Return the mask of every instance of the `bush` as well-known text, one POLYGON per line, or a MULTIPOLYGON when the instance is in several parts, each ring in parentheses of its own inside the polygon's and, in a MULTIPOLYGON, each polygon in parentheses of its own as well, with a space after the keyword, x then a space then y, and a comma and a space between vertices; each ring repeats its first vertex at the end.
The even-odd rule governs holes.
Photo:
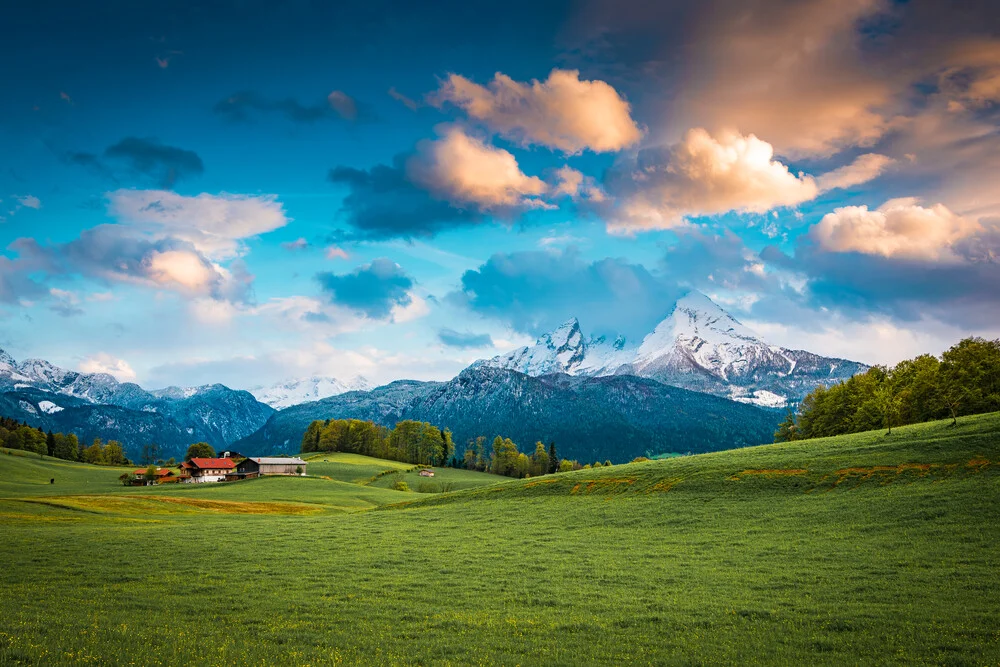
POLYGON ((421 481, 418 485, 417 492, 422 493, 441 493, 441 488, 439 484, 435 482, 427 481, 421 481))
POLYGON ((409 487, 406 481, 398 478, 395 482, 392 487, 394 490, 408 492, 410 491, 409 487))

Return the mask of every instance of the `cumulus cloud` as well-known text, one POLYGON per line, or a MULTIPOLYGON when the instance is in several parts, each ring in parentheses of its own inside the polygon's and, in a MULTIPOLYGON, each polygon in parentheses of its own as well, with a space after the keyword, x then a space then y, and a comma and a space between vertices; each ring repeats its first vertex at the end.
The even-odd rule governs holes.
POLYGON ((449 328, 443 328, 438 333, 438 338, 441 343, 446 346, 458 349, 472 349, 493 347, 494 343, 490 335, 486 333, 482 334, 477 334, 469 332, 459 332, 449 328))
POLYGON ((643 266, 620 258, 607 258, 592 262, 585 261, 574 248, 563 251, 530 251, 493 254, 485 264, 462 275, 460 291, 449 295, 449 300, 462 305, 479 314, 505 322, 519 332, 535 335, 551 330, 571 317, 579 317, 588 330, 601 333, 626 332, 629 336, 648 333, 682 291, 672 282, 652 273, 643 266))
POLYGON ((414 183, 426 189, 434 196, 457 206, 473 206, 482 210, 525 208, 546 206, 538 197, 546 192, 549 187, 539 178, 525 175, 520 169, 515 157, 508 151, 492 146, 468 134, 459 126, 449 126, 441 129, 440 139, 419 142, 416 154, 406 162, 407 177, 414 183))
POLYGON ((824 191, 848 188, 868 182, 882 174, 895 160, 885 155, 873 153, 867 153, 859 156, 851 163, 826 173, 817 178, 817 183, 820 189, 824 191))
MULTIPOLYGON (((196 152, 162 144, 154 139, 127 137, 105 150, 104 157, 110 160, 119 160, 127 164, 132 171, 154 178, 162 188, 171 188, 178 180, 203 174, 204 168, 203 162, 196 152)), ((87 158, 81 158, 85 163, 87 158)))
POLYGON ((107 353, 101 352, 85 359, 79 364, 78 369, 84 373, 105 373, 113 376, 120 381, 126 382, 135 380, 137 374, 125 360, 113 356, 107 353))
POLYGON ((159 237, 170 237, 186 241, 207 257, 215 260, 230 259, 245 252, 241 240, 283 227, 289 222, 282 205, 275 195, 254 196, 227 194, 214 195, 205 193, 194 196, 185 196, 166 190, 122 190, 109 193, 109 212, 123 223, 159 237))
POLYGON ((293 251, 303 250, 309 247, 309 243, 303 236, 293 241, 285 242, 281 243, 281 247, 286 250, 293 251))
POLYGON ((341 248, 337 246, 330 246, 325 249, 324 256, 328 259, 341 259, 345 260, 349 259, 349 254, 341 248))
POLYGON ((668 229, 683 225, 686 218, 719 214, 731 211, 762 213, 776 207, 793 206, 814 198, 820 188, 811 176, 792 173, 787 166, 775 159, 772 145, 752 135, 745 136, 733 131, 721 132, 714 136, 702 128, 694 128, 686 133, 681 142, 667 149, 646 149, 639 152, 636 161, 610 171, 605 185, 619 199, 608 227, 614 230, 628 232, 646 229, 668 229))
POLYGON ((545 81, 518 82, 508 76, 498 72, 486 87, 457 74, 450 74, 442 83, 438 91, 429 98, 439 106, 447 102, 453 104, 494 131, 522 145, 541 145, 574 155, 587 149, 597 152, 618 151, 636 144, 642 136, 641 130, 632 118, 630 105, 611 85, 599 80, 580 80, 578 71, 554 69, 545 81))
POLYGON ((565 165, 554 172, 555 183, 552 185, 550 193, 553 197, 567 196, 573 199, 585 199, 595 202, 603 202, 606 198, 604 191, 598 186, 593 178, 585 175, 580 171, 565 165))
POLYGON ((354 310, 374 319, 384 319, 389 317, 397 307, 405 308, 413 302, 411 291, 414 286, 414 282, 399 265, 386 258, 380 258, 347 274, 335 274, 331 272, 318 273, 316 277, 322 289, 331 302, 354 310))
POLYGON ((328 178, 332 183, 346 187, 348 191, 340 207, 340 218, 352 229, 336 235, 348 240, 377 240, 398 237, 403 238, 430 237, 442 230, 477 223, 482 217, 477 210, 459 209, 431 197, 428 192, 412 183, 406 176, 406 155, 396 156, 392 165, 378 164, 367 170, 338 166, 329 172, 328 178))
POLYGON ((899 257, 937 261, 958 259, 952 248, 959 241, 983 230, 980 224, 957 215, 941 204, 923 207, 913 199, 889 200, 877 209, 870 210, 864 205, 838 208, 823 217, 821 221, 810 230, 809 235, 823 250, 842 253, 853 252, 886 257, 899 257))

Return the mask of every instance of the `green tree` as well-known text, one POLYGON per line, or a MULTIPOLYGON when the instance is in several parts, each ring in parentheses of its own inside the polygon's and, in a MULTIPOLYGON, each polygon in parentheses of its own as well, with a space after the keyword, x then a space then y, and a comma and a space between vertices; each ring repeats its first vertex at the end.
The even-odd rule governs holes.
POLYGON ((549 445, 549 449, 548 453, 549 459, 549 473, 554 473, 558 471, 559 467, 559 459, 557 453, 555 442, 551 441, 549 445))
POLYGON ((549 455, 544 444, 539 440, 536 444, 535 451, 532 457, 531 464, 531 473, 534 475, 544 475, 549 473, 550 467, 550 462, 549 455))
POLYGON ((185 455, 185 461, 189 461, 194 458, 214 458, 216 453, 213 447, 209 444, 205 442, 199 442, 191 445, 188 448, 185 455))
POLYGON ((87 464, 100 465, 106 462, 104 460, 103 442, 98 438, 96 438, 90 446, 83 449, 80 454, 80 460, 87 464))
POLYGON ((156 480, 157 476, 157 469, 155 465, 149 465, 149 467, 145 470, 144 477, 147 482, 151 482, 156 480))

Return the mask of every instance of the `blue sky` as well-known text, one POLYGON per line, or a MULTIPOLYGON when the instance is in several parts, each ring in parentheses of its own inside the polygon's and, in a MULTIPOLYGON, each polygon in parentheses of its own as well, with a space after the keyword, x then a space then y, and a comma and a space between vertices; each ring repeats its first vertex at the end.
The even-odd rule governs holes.
POLYGON ((0 345, 18 358, 42 357, 70 368, 107 371, 150 387, 218 381, 242 388, 314 373, 342 377, 444 379, 474 360, 512 348, 576 315, 587 332, 642 338, 686 289, 701 289, 773 343, 875 363, 941 350, 965 335, 1000 336, 1000 187, 1000 48, 998 11, 987 2, 779 1, 683 3, 437 3, 434 8, 390 2, 324 7, 312 2, 273 3, 220 0, 212 3, 21 3, 0 26, 4 93, 0 98, 0 345))

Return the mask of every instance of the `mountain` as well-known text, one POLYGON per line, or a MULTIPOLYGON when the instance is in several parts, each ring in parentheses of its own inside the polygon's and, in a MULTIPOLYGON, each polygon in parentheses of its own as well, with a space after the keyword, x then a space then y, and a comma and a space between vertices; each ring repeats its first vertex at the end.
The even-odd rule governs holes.
POLYGON ((472 367, 448 382, 397 381, 370 391, 355 391, 287 408, 275 413, 260 430, 233 446, 249 454, 280 451, 297 452, 306 426, 315 419, 350 418, 369 420, 391 427, 404 418, 426 421, 451 429, 460 450, 467 441, 481 435, 491 439, 499 434, 512 438, 523 449, 531 449, 536 441, 555 441, 561 455, 585 461, 610 459, 618 463, 642 455, 670 452, 703 452, 770 442, 781 415, 769 410, 624 374, 592 377, 561 373, 537 377, 502 368, 472 367))
POLYGON ((372 388, 371 384, 366 378, 358 376, 345 383, 335 378, 315 376, 282 382, 268 387, 259 386, 249 389, 256 399, 276 409, 280 409, 306 402, 314 401, 352 391, 364 391, 372 388))
POLYGON ((691 292, 676 302, 668 316, 637 344, 630 344, 622 335, 612 340, 603 337, 585 339, 577 319, 571 319, 554 331, 539 338, 536 343, 490 359, 477 361, 472 367, 510 369, 534 376, 552 373, 591 377, 628 374, 653 379, 670 385, 730 398, 736 401, 777 408, 796 403, 819 384, 831 384, 867 370, 867 365, 842 359, 824 357, 801 350, 792 350, 768 344, 705 295, 698 292, 691 292))
POLYGON ((89 374, 62 369, 44 360, 32 359, 18 363, 7 353, 0 349, 0 413, 55 432, 76 433, 83 443, 96 438, 121 440, 127 452, 134 457, 144 444, 157 443, 165 457, 182 454, 191 442, 205 441, 220 449, 260 428, 275 410, 257 401, 249 392, 233 390, 220 384, 189 388, 170 387, 149 392, 135 383, 120 383, 111 375, 101 373, 89 374))

